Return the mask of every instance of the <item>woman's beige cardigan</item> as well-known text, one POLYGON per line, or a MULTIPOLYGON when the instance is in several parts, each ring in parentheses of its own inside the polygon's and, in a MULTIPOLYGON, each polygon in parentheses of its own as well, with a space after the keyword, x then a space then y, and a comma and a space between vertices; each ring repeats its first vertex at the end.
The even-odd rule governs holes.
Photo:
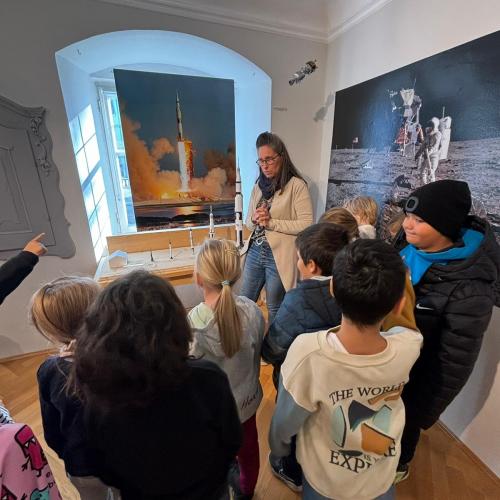
MULTIPOLYGON (((274 195, 270 211, 270 219, 265 231, 266 237, 272 251, 280 277, 286 291, 296 286, 297 277, 297 255, 295 245, 295 239, 297 234, 313 223, 313 213, 312 204, 307 184, 300 178, 292 177, 283 190, 274 195)), ((253 188, 247 214, 246 225, 252 232, 255 227, 251 219, 257 204, 263 196, 257 182, 253 188)))

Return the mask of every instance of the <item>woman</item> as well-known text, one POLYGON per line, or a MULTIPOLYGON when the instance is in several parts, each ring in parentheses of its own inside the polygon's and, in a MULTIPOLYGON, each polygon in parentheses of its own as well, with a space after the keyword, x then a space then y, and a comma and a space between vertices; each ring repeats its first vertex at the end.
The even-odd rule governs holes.
POLYGON ((189 359, 189 344, 192 338, 184 307, 169 282, 144 271, 135 271, 115 281, 102 291, 85 317, 75 350, 72 374, 75 389, 85 403, 87 437, 96 455, 96 474, 102 481, 119 489, 123 500, 186 500, 218 500, 227 494, 227 473, 241 445, 241 425, 227 377, 221 369, 209 361, 189 359))
POLYGON ((251 195, 246 223, 247 227, 252 231, 244 269, 242 288, 240 294, 256 302, 265 284, 267 306, 269 314, 269 323, 272 322, 287 290, 295 286, 297 274, 295 240, 297 234, 313 223, 313 213, 311 200, 307 185, 291 160, 285 145, 278 136, 269 132, 264 132, 258 136, 256 143, 260 173, 251 195))

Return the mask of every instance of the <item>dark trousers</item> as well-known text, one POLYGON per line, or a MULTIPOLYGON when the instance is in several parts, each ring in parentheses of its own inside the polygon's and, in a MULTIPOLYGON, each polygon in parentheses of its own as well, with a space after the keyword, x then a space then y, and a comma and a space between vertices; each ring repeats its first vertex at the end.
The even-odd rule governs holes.
POLYGON ((258 434, 256 424, 256 416, 254 415, 242 424, 243 430, 243 441, 240 449, 237 455, 237 460, 239 465, 240 475, 240 488, 243 494, 248 495, 253 495, 257 481, 259 470, 259 453, 258 434))
POLYGON ((411 414, 410 412, 407 412, 405 425, 402 437, 401 444, 401 455, 399 461, 400 464, 407 464, 413 459, 420 436, 421 429, 415 418, 411 414))

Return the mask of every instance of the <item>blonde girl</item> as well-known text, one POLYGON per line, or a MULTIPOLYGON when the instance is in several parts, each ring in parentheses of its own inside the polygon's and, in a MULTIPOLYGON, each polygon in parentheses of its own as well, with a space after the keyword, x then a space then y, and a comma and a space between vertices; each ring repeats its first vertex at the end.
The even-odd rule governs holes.
POLYGON ((375 226, 378 214, 378 207, 374 198, 367 196, 360 196, 347 200, 344 205, 346 209, 350 211, 357 221, 361 238, 372 239, 376 238, 376 230, 375 226))
MULTIPOLYGON (((94 475, 95 468, 86 442, 83 421, 83 409, 79 401, 66 390, 68 376, 71 368, 73 351, 80 326, 87 311, 99 293, 99 286, 91 278, 69 276, 56 279, 41 287, 32 297, 29 315, 32 323, 43 336, 59 348, 59 355, 51 356, 41 364, 37 374, 44 435, 46 442, 59 456, 64 461, 67 474, 83 500, 93 500, 113 498, 113 489, 106 486, 94 475)), ((114 490, 115 498, 119 498, 118 493, 114 490)))
POLYGON ((219 365, 227 374, 236 401, 243 430, 243 443, 237 455, 240 472, 239 480, 234 476, 231 481, 237 499, 252 498, 257 480, 259 469, 259 450, 255 414, 262 398, 262 390, 259 380, 261 347, 264 335, 265 323, 262 313, 257 305, 247 297, 234 295, 232 288, 240 276, 240 254, 235 245, 228 240, 206 240, 197 256, 195 268, 196 283, 203 289, 204 301, 191 310, 188 317, 193 331, 192 355, 206 359, 219 365))
POLYGON ((93 302, 99 291, 99 287, 95 281, 87 277, 66 276, 54 280, 41 287, 32 297, 29 315, 32 323, 41 335, 58 347, 61 355, 70 355, 72 351, 80 323, 89 306, 93 302))

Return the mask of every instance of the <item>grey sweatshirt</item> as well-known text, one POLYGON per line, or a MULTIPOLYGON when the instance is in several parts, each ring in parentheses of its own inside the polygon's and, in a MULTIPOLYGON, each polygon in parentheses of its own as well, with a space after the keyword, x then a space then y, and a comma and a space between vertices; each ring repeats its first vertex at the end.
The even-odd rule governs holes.
POLYGON ((259 307, 251 300, 242 296, 234 296, 242 324, 242 339, 241 348, 233 357, 229 358, 223 352, 218 329, 212 309, 203 302, 191 310, 188 316, 193 332, 194 339, 189 354, 214 362, 227 374, 234 397, 236 401, 241 422, 244 422, 255 414, 262 398, 262 390, 259 379, 261 347, 265 329, 265 321, 259 307))

